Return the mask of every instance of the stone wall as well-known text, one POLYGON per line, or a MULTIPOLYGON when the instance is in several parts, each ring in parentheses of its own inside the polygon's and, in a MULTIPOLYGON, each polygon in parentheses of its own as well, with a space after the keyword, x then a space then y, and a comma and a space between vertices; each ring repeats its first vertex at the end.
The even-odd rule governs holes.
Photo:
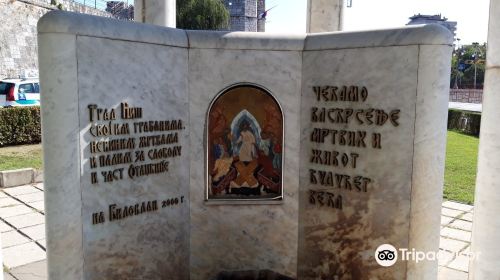
POLYGON ((449 101, 453 102, 472 103, 476 103, 481 104, 482 102, 483 90, 481 89, 450 89, 450 92, 449 101))
MULTIPOLYGON (((257 15, 259 15, 265 12, 266 8, 265 4, 265 0, 257 0, 257 15)), ((264 19, 258 19, 257 26, 257 31, 260 32, 265 32, 265 24, 266 20, 264 19)))
POLYGON ((264 2, 266 0, 258 0, 259 2, 258 4, 256 0, 225 0, 224 3, 228 9, 230 13, 230 31, 247 31, 254 32, 264 30, 265 22, 259 23, 259 28, 257 21, 257 16, 261 8, 265 7, 264 2))
MULTIPOLYGON (((37 37, 37 22, 45 13, 58 8, 50 4, 51 0, 0 0, 0 78, 24 76, 38 76, 37 37)), ((61 3, 64 10, 75 12, 95 15, 109 17, 109 13, 82 5, 75 2, 64 0, 57 0, 57 3, 61 3)))

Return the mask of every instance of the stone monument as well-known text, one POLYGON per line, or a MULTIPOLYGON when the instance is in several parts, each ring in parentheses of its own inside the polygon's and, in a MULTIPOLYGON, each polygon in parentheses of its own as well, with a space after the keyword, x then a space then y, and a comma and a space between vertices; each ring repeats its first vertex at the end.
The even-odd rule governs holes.
POLYGON ((498 94, 500 87, 500 39, 497 34, 500 27, 500 21, 497 16, 500 11, 500 1, 490 1, 490 10, 486 70, 482 116, 478 160, 478 169, 475 194, 474 220, 472 234, 472 251, 474 257, 470 261, 469 280, 499 278, 500 270, 498 263, 500 256, 500 222, 498 215, 500 196, 498 190, 499 184, 496 178, 500 162, 498 156, 498 141, 499 135, 497 122, 500 115, 498 105, 500 101, 498 94))
POLYGON ((56 11, 47 15, 39 22, 40 76, 43 89, 42 111, 49 278, 54 279, 212 279, 218 275, 282 275, 302 279, 423 279, 434 279, 437 274, 437 262, 411 262, 400 259, 391 267, 379 266, 374 258, 377 246, 386 243, 402 248, 438 251, 440 212, 446 126, 447 92, 452 36, 440 26, 416 26, 390 30, 286 36, 251 33, 186 31, 56 11))

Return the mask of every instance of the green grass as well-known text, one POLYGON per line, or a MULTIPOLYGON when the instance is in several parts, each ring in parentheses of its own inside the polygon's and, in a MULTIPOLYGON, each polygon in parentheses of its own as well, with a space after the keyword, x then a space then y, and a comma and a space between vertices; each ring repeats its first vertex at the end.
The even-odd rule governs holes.
POLYGON ((10 170, 24 168, 31 168, 42 169, 42 152, 41 143, 36 145, 28 145, 12 146, 8 147, 0 148, 0 171, 6 170, 10 170))
POLYGON ((448 200, 452 200, 469 204, 473 204, 477 165, 477 159, 479 138, 472 136, 466 135, 453 131, 448 131, 445 171, 445 180, 443 197, 448 200))

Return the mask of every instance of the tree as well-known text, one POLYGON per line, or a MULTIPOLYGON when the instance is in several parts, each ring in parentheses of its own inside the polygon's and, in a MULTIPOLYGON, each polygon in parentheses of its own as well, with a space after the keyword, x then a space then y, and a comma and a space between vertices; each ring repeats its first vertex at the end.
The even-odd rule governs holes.
POLYGON ((465 45, 458 48, 453 52, 452 62, 450 88, 474 88, 474 77, 476 77, 476 88, 482 88, 484 81, 486 51, 486 44, 480 45, 476 42, 471 45, 465 45))
POLYGON ((183 29, 200 30, 223 30, 229 28, 229 12, 226 8, 222 0, 176 0, 177 12, 176 16, 177 18, 177 28, 183 29))

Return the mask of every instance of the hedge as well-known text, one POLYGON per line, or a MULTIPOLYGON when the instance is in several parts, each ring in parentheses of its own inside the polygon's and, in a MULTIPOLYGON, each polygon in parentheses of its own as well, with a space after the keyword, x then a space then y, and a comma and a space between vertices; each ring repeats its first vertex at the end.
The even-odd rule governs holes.
POLYGON ((0 147, 13 145, 41 143, 41 130, 40 111, 40 107, 15 107, 13 108, 0 108, 0 147))
POLYGON ((481 113, 475 112, 455 110, 448 110, 448 129, 455 130, 459 131, 465 134, 476 136, 479 136, 481 119, 481 113))
MULTIPOLYGON (((16 107, 12 108, 0 108, 0 147, 13 145, 26 144, 33 144, 41 142, 41 132, 40 111, 40 107, 16 107)), ((449 110, 448 115, 448 129, 457 130, 470 135, 479 136, 481 113, 456 110, 449 110)))

